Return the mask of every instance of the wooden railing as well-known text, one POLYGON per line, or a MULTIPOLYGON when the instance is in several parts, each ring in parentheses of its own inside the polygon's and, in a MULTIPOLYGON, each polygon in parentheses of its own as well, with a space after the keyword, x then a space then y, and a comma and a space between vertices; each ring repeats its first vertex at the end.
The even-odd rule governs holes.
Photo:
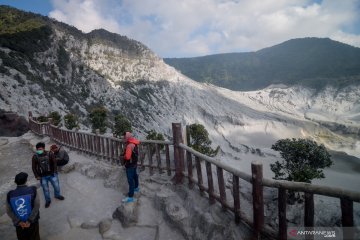
MULTIPOLYGON (((275 239, 288 239, 286 214, 287 191, 305 192, 304 227, 314 228, 314 194, 340 198, 343 227, 354 227, 353 202, 360 202, 360 192, 356 192, 342 189, 297 182, 282 181, 263 178, 263 170, 261 162, 252 162, 251 167, 251 174, 243 172, 225 164, 220 160, 209 157, 194 150, 183 143, 181 123, 172 123, 173 134, 173 142, 148 140, 141 141, 140 148, 140 166, 149 168, 150 174, 156 169, 162 174, 165 169, 170 177, 175 171, 174 184, 184 184, 184 179, 188 179, 188 185, 191 190, 196 184, 203 196, 207 193, 210 205, 219 202, 224 210, 229 210, 233 212, 236 224, 242 221, 253 227, 253 239, 260 239, 262 234, 275 239), (263 187, 278 188, 278 218, 279 226, 277 231, 264 225, 264 208, 263 187), (252 219, 241 213, 240 194, 240 178, 252 185, 253 215, 252 219), (224 177, 224 171, 229 173, 232 177, 232 202, 228 202, 224 177), (166 167, 163 166, 160 151, 160 146, 165 146, 166 167), (169 146, 173 146, 173 160, 171 165, 169 146), (203 176, 204 164, 207 180, 205 186, 203 176), (153 154, 156 158, 155 166, 153 160, 153 154), (213 172, 213 165, 216 169, 216 173, 213 172), (143 162, 147 155, 147 163, 143 162), (151 153, 155 147, 155 154, 151 153)), ((60 129, 48 123, 38 123, 30 117, 29 124, 32 131, 38 134, 50 136, 55 141, 69 147, 107 160, 113 164, 119 164, 118 159, 122 151, 124 143, 120 139, 93 134, 60 129)), ((344 239, 353 239, 355 232, 349 231, 344 239)))
MULTIPOLYGON (((69 130, 61 129, 47 122, 40 123, 29 117, 29 128, 35 133, 39 135, 48 135, 52 140, 61 145, 68 147, 73 150, 77 150, 97 157, 106 160, 109 164, 120 165, 120 160, 119 156, 122 154, 124 147, 124 143, 122 139, 100 135, 98 130, 96 134, 69 130)), ((174 144, 168 141, 146 140, 141 140, 139 147, 139 160, 138 162, 139 166, 149 168, 150 175, 153 175, 155 168, 162 174, 165 170, 170 177, 173 171, 175 173, 174 163, 171 163, 170 154, 170 147, 174 144), (162 146, 164 149, 164 154, 160 154, 162 146), (165 161, 162 160, 162 155, 165 155, 165 161)))

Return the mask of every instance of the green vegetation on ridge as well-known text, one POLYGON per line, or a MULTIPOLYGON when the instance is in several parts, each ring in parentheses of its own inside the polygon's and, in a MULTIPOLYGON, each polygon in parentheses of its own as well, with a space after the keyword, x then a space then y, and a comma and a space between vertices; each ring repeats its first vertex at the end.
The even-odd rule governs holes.
POLYGON ((28 58, 32 58, 33 52, 40 52, 44 51, 48 49, 50 45, 50 36, 52 32, 51 28, 47 24, 44 17, 40 15, 35 14, 21 11, 10 7, 4 6, 0 6, 0 47, 4 47, 16 51, 20 54, 24 55, 28 58))
POLYGON ((12 34, 20 32, 29 31, 39 28, 43 27, 45 24, 40 15, 38 15, 17 10, 13 8, 5 6, 0 6, 0 35, 5 34, 12 34))

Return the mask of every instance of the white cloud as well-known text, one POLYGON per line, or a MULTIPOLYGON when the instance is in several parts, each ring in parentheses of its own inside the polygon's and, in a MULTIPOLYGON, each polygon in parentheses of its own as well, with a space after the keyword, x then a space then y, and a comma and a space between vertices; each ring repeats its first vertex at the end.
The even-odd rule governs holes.
POLYGON ((100 11, 102 3, 103 5, 107 1, 95 0, 70 0, 66 1, 62 0, 53 0, 52 2, 55 9, 49 13, 49 17, 51 17, 63 22, 70 24, 78 28, 83 31, 88 32, 94 29, 104 28, 110 31, 119 32, 119 25, 113 16, 107 16, 100 11))
POLYGON ((354 25, 359 19, 359 4, 357 0, 336 1, 332 0, 326 0, 314 2, 310 0, 186 0, 179 1, 175 0, 52 0, 54 9, 49 16, 70 24, 86 32, 99 28, 104 28, 143 42, 161 56, 165 57, 172 56, 195 56, 222 52, 245 51, 252 51, 273 45, 292 38, 313 36, 318 37, 329 37, 360 47, 360 35, 346 32, 346 29, 354 25))

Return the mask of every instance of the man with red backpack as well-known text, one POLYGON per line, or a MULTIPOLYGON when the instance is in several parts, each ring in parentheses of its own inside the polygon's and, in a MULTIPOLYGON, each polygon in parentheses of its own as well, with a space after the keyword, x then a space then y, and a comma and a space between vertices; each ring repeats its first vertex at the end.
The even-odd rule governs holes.
POLYGON ((40 142, 36 144, 36 152, 32 158, 32 169, 36 179, 40 181, 43 191, 45 198, 46 203, 45 204, 45 208, 49 207, 51 203, 50 192, 48 183, 50 182, 54 189, 54 194, 56 198, 60 200, 64 200, 64 198, 60 193, 60 186, 58 177, 56 160, 53 153, 45 150, 45 143, 40 142))
POLYGON ((123 158, 124 165, 126 169, 126 173, 129 186, 129 188, 128 197, 125 198, 121 201, 125 203, 133 202, 134 200, 133 195, 134 197, 134 192, 139 192, 139 183, 137 171, 138 150, 138 146, 140 143, 140 141, 133 137, 131 133, 127 131, 124 135, 124 139, 126 144, 124 153, 123 158))
POLYGON ((54 153, 54 156, 56 160, 57 166, 59 171, 61 171, 61 169, 60 168, 65 165, 68 164, 69 160, 69 156, 68 154, 62 146, 58 147, 58 146, 54 144, 50 146, 50 151, 54 153))

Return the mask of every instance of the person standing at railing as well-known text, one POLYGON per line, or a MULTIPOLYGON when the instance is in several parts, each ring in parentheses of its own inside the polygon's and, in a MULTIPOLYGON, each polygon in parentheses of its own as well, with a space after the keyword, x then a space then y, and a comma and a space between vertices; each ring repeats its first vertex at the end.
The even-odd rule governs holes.
POLYGON ((45 205, 45 209, 49 207, 51 203, 50 192, 48 183, 50 182, 54 189, 54 194, 56 199, 62 200, 66 199, 60 194, 60 186, 58 177, 56 160, 54 155, 51 151, 47 152, 45 149, 45 143, 41 142, 36 144, 36 152, 32 158, 32 169, 36 179, 40 181, 46 201, 45 205))
POLYGON ((129 189, 128 196, 121 201, 125 203, 133 202, 134 200, 134 192, 139 192, 139 183, 137 171, 138 148, 140 141, 133 137, 131 133, 130 132, 126 132, 123 136, 126 144, 124 153, 122 157, 123 157, 123 161, 122 161, 126 169, 126 173, 129 186, 129 189))

